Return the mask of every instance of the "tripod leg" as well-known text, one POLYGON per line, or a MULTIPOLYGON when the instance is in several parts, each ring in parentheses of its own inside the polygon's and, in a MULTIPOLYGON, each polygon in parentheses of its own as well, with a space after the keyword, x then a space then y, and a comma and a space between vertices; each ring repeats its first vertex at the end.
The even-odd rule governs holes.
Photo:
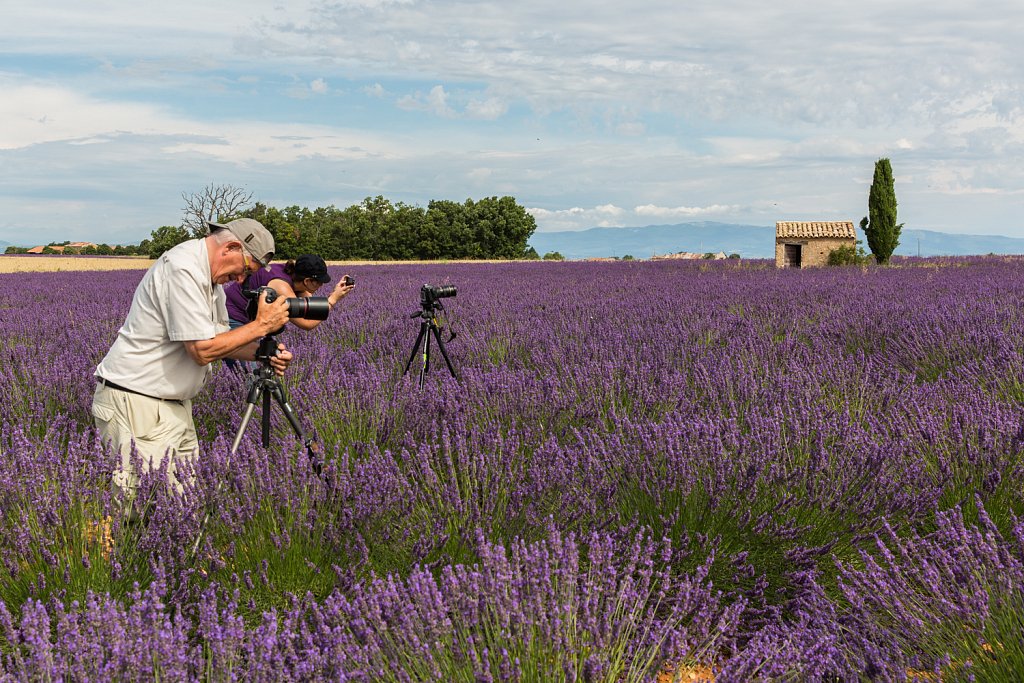
MULTIPOLYGON (((249 387, 247 399, 247 404, 238 429, 234 438, 226 464, 226 468, 230 468, 231 457, 236 453, 243 435, 250 421, 256 406, 260 401, 260 396, 264 395, 264 416, 268 413, 268 400, 263 382, 254 374, 249 387)), ((208 508, 200 525, 200 529, 189 553, 190 560, 194 558, 205 534, 211 514, 208 508)), ((219 479, 215 490, 213 498, 218 498, 223 485, 223 479, 219 479)))
POLYGON ((323 463, 320 455, 318 446, 313 439, 307 435, 303 428, 296 412, 288 401, 283 388, 274 384, 271 390, 275 399, 296 435, 306 449, 315 473, 320 476, 322 472, 323 463))
POLYGON ((273 385, 270 390, 272 394, 292 428, 297 437, 306 445, 306 436, 296 413, 288 401, 280 385, 273 385))
MULTIPOLYGON (((419 380, 418 384, 419 388, 422 388, 424 381, 425 374, 429 372, 430 364, 430 358, 431 336, 428 331, 425 338, 423 348, 423 356, 421 368, 419 375, 419 380)), ((427 325, 429 331, 429 323, 423 323, 427 325)))
POLYGON ((233 441, 231 449, 232 454, 236 452, 244 432, 253 414, 256 404, 253 402, 248 403, 244 413, 238 430, 233 441))
POLYGON ((261 422, 262 429, 261 434, 262 438, 261 443, 264 448, 269 447, 270 440, 271 404, 271 397, 269 391, 264 391, 263 396, 261 422))
POLYGON ((438 347, 440 350, 443 358, 453 378, 458 378, 447 353, 446 348, 440 334, 439 328, 435 325, 431 325, 431 330, 436 340, 438 347))
POLYGON ((412 362, 416 355, 422 341, 426 333, 427 327, 427 323, 424 321, 421 325, 419 333, 414 344, 410 355, 402 375, 407 374, 412 362))

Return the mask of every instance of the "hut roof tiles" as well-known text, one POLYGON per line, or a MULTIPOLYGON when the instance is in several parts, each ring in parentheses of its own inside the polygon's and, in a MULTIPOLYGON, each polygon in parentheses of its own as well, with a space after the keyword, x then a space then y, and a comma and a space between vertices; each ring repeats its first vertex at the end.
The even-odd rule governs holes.
POLYGON ((777 238, 846 238, 855 239, 856 235, 853 222, 847 221, 821 222, 778 221, 776 225, 776 232, 777 238))

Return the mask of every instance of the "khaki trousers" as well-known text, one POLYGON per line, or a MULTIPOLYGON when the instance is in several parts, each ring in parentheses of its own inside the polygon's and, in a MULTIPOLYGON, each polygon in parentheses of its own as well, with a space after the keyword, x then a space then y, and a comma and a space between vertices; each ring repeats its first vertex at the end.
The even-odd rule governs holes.
POLYGON ((129 502, 136 492, 140 474, 134 471, 130 456, 133 445, 140 458, 144 471, 148 472, 161 466, 165 458, 169 459, 167 465, 168 483, 179 493, 184 489, 176 474, 178 464, 195 457, 198 451, 198 441, 192 415, 191 400, 172 402, 143 396, 97 384, 94 394, 92 412, 101 440, 117 450, 121 455, 121 466, 113 475, 114 492, 123 495, 122 501, 129 502))

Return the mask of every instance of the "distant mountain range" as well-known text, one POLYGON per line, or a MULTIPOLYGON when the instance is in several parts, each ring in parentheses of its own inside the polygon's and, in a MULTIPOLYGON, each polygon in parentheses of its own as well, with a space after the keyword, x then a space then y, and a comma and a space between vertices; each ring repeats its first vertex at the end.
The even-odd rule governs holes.
MULTIPOLYGON (((646 259, 652 256, 682 252, 713 252, 736 253, 745 258, 775 258, 775 227, 711 222, 696 222, 670 225, 654 225, 642 227, 594 228, 580 231, 537 232, 528 241, 541 256, 549 252, 558 252, 568 259, 630 256, 646 259)), ((1024 239, 1001 236, 956 234, 916 229, 903 229, 896 255, 931 256, 995 254, 1024 254, 1024 239)), ((857 234, 867 252, 867 245, 862 232, 858 229, 857 234)))

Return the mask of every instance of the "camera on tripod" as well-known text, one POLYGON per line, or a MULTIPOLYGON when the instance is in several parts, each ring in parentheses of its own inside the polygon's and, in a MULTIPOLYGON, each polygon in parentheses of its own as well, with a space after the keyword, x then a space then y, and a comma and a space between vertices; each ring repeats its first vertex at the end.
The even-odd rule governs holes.
MULTIPOLYGON (((407 374, 418 351, 422 348, 422 363, 419 375, 419 385, 422 389, 425 374, 429 371, 431 338, 435 340, 451 376, 457 378, 457 374, 448 356, 445 344, 441 337, 437 311, 444 311, 443 306, 439 300, 445 298, 457 296, 457 288, 453 285, 433 286, 425 283, 420 290, 420 298, 421 310, 413 313, 410 317, 415 318, 421 318, 421 324, 418 336, 413 346, 412 352, 402 374, 407 374)), ((448 342, 455 338, 455 333, 451 332, 448 342)))
MULTIPOLYGON (((331 308, 327 297, 288 297, 287 301, 289 308, 289 318, 298 318, 314 320, 326 320, 330 314, 331 308)), ((265 291, 267 303, 273 303, 278 297, 277 291, 270 287, 265 286, 255 289, 242 289, 242 294, 250 301, 247 305, 247 315, 250 320, 254 320, 257 316, 258 302, 265 291)))
POLYGON ((433 308, 438 299, 457 296, 457 289, 454 285, 434 286, 425 283, 421 288, 420 292, 421 300, 421 306, 425 309, 433 308))

